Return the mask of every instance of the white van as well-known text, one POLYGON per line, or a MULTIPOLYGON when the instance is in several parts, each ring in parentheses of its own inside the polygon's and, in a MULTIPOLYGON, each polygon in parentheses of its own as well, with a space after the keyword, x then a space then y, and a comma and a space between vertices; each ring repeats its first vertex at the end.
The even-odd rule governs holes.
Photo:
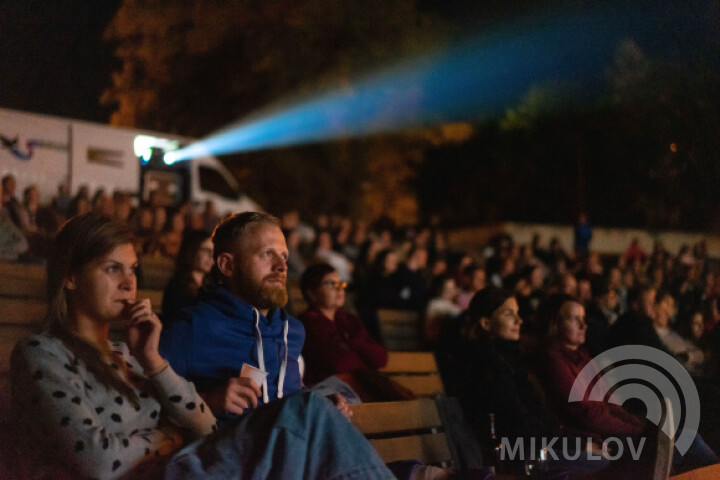
POLYGON ((174 135, 116 127, 0 108, 0 176, 14 174, 21 189, 35 183, 40 190, 43 204, 49 202, 56 193, 60 183, 66 183, 74 195, 81 185, 87 185, 91 193, 102 187, 109 193, 120 191, 128 193, 139 201, 148 200, 150 191, 159 190, 162 203, 172 207, 188 200, 195 207, 202 207, 207 200, 212 200, 218 213, 260 210, 258 204, 241 192, 235 179, 216 157, 208 156, 166 165, 163 160, 164 153, 192 143, 193 139, 174 135))

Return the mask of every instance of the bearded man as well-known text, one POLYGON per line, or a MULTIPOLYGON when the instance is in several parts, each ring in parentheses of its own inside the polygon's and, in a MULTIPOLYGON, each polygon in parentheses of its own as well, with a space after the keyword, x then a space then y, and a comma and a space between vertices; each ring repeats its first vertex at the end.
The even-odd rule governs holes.
MULTIPOLYGON (((288 250, 278 219, 266 213, 245 212, 220 220, 213 233, 215 265, 221 278, 221 284, 201 291, 199 303, 183 312, 181 318, 174 319, 162 333, 159 349, 177 373, 192 381, 219 421, 229 420, 260 404, 265 404, 303 389, 298 363, 305 336, 303 324, 283 309, 288 299, 286 287, 288 250), (263 382, 240 376, 244 363, 268 373, 263 382)), ((343 398, 337 397, 332 399, 346 416, 350 411, 343 398)))

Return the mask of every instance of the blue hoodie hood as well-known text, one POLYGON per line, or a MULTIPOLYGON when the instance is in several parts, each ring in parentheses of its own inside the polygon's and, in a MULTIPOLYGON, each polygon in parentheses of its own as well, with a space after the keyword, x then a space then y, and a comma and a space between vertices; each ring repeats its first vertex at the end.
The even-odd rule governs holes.
MULTIPOLYGON (((183 312, 182 318, 165 329, 162 333, 160 351, 170 362, 174 370, 194 383, 199 392, 209 391, 226 382, 229 378, 238 376, 244 362, 260 369, 263 362, 267 373, 267 394, 270 401, 278 398, 282 364, 287 353, 287 363, 283 386, 283 394, 287 395, 302 389, 298 360, 304 342, 305 334, 302 323, 280 308, 271 310, 266 317, 223 287, 219 286, 202 290, 199 302, 183 312), (262 347, 262 363, 258 353, 260 343, 262 347), (285 340, 285 325, 287 325, 287 348, 285 340)), ((258 403, 264 403, 261 396, 258 403)))

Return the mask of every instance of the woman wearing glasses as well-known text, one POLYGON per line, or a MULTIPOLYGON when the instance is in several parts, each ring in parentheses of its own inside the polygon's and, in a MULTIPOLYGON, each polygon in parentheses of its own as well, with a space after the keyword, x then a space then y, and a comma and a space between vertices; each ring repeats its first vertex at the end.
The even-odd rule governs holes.
POLYGON ((304 324, 306 333, 303 355, 306 365, 304 381, 309 386, 335 374, 348 382, 357 392, 363 400, 370 400, 407 398, 408 393, 375 372, 387 363, 387 350, 379 343, 371 337, 358 316, 344 309, 346 283, 342 281, 338 272, 328 263, 318 263, 307 268, 303 274, 300 285, 303 294, 309 305, 308 311, 300 317, 304 324))

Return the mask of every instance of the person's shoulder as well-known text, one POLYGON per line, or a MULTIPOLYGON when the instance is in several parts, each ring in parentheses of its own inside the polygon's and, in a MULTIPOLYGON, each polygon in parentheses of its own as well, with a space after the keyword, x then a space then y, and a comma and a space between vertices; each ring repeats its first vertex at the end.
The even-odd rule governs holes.
POLYGON ((288 322, 288 329, 291 334, 302 335, 303 339, 305 334, 305 330, 304 323, 300 320, 286 311, 285 309, 280 309, 280 313, 281 319, 288 322))
POLYGON ((296 317, 287 312, 287 310, 283 309, 281 311, 281 317, 286 320, 292 325, 298 325, 302 326, 302 321, 296 317))
POLYGON ((55 364, 60 366, 70 361, 74 361, 74 357, 71 352, 60 339, 52 335, 44 334, 33 334, 21 340, 15 345, 12 356, 13 363, 22 357, 29 364, 37 364, 42 363, 55 364))
POLYGON ((181 287, 185 284, 179 275, 175 272, 168 280, 163 292, 169 292, 173 293, 177 291, 181 287))
MULTIPOLYGON (((298 317, 300 321, 304 324, 322 322, 320 321, 327 320, 323 314, 318 310, 314 308, 311 308, 298 317)), ((288 313, 288 318, 293 318, 288 313)))

